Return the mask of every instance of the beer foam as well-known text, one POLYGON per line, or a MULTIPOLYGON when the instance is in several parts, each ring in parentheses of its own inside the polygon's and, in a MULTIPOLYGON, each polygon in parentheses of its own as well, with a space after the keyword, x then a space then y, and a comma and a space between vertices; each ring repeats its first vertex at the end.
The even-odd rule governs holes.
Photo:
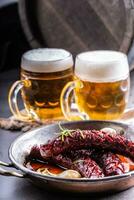
POLYGON ((43 48, 41 49, 37 49, 31 50, 23 54, 21 64, 22 69, 33 72, 40 72, 38 73, 47 72, 53 72, 62 71, 72 67, 73 65, 73 59, 71 54, 67 51, 63 49, 49 48, 43 48))
POLYGON ((86 81, 97 82, 111 82, 121 80, 126 78, 127 77, 128 77, 129 72, 129 68, 128 63, 127 56, 123 53, 115 51, 109 51, 103 50, 105 51, 98 51, 100 50, 97 51, 85 52, 77 55, 76 59, 75 68, 75 75, 81 79, 86 81))

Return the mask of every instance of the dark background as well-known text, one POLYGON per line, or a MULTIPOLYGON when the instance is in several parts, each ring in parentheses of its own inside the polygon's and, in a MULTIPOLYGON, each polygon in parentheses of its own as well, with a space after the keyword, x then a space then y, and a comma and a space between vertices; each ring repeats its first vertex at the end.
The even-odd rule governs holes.
POLYGON ((24 52, 30 49, 30 47, 23 32, 20 21, 18 11, 18 5, 17 0, 0 0, 0 71, 4 71, 10 69, 17 68, 20 66, 20 62, 21 56, 24 52))

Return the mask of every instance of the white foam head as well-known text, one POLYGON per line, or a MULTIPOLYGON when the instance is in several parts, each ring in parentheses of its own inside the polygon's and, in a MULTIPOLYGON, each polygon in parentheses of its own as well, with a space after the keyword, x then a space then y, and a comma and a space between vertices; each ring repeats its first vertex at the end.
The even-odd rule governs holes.
POLYGON ((67 51, 63 49, 47 48, 43 48, 41 49, 37 49, 31 50, 23 54, 21 62, 21 68, 27 71, 42 73, 45 72, 56 72, 65 70, 72 67, 73 65, 73 59, 71 54, 67 51))
POLYGON ((127 56, 123 53, 115 51, 109 51, 107 50, 101 51, 97 50, 99 51, 91 51, 82 53, 77 55, 75 65, 75 75, 81 79, 82 80, 84 80, 94 82, 111 82, 121 80, 126 78, 127 77, 128 77, 129 72, 129 68, 128 63, 127 56))

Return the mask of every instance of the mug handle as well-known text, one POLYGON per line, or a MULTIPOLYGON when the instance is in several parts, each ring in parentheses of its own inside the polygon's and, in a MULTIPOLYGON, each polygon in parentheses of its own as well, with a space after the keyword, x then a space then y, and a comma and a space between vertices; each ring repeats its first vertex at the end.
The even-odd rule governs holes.
POLYGON ((27 114, 25 114, 21 112, 20 111, 18 106, 18 102, 17 100, 18 94, 24 86, 27 87, 31 86, 30 85, 30 81, 28 80, 20 80, 18 81, 17 81, 11 86, 8 97, 8 101, 10 109, 13 114, 17 119, 25 121, 28 120, 32 119, 31 118, 31 117, 27 111, 27 114))
POLYGON ((70 82, 68 82, 63 89, 61 93, 60 99, 60 103, 62 111, 66 119, 70 121, 75 120, 88 120, 89 118, 87 114, 83 113, 78 111, 78 110, 77 108, 75 112, 71 107, 69 103, 69 100, 71 96, 71 94, 74 90, 76 85, 76 82, 74 81, 70 82))

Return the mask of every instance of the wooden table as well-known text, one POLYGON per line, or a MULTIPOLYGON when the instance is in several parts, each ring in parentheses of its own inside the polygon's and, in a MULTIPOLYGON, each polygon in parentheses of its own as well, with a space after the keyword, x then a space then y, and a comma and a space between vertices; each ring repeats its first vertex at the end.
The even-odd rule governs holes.
MULTIPOLYGON (((134 188, 124 191, 123 192, 111 195, 107 195, 96 197, 81 196, 77 196, 65 194, 54 194, 52 190, 52 192, 47 192, 41 189, 34 186, 29 182, 27 180, 13 177, 8 177, 0 176, 0 200, 64 200, 69 200, 67 199, 74 200, 90 200, 88 199, 95 200, 133 200, 134 198, 134 188)), ((14 70, 6 72, 0 74, 0 117, 7 117, 11 115, 11 114, 8 107, 7 97, 9 88, 14 81, 18 79, 19 75, 18 71, 14 70)), ((11 143, 15 138, 21 134, 20 132, 13 132, 2 130, 0 130, 0 160, 4 161, 9 162, 8 155, 8 148, 11 143)), ((131 77, 131 83, 132 87, 131 88, 129 106, 134 106, 134 72, 132 72, 131 77)))

